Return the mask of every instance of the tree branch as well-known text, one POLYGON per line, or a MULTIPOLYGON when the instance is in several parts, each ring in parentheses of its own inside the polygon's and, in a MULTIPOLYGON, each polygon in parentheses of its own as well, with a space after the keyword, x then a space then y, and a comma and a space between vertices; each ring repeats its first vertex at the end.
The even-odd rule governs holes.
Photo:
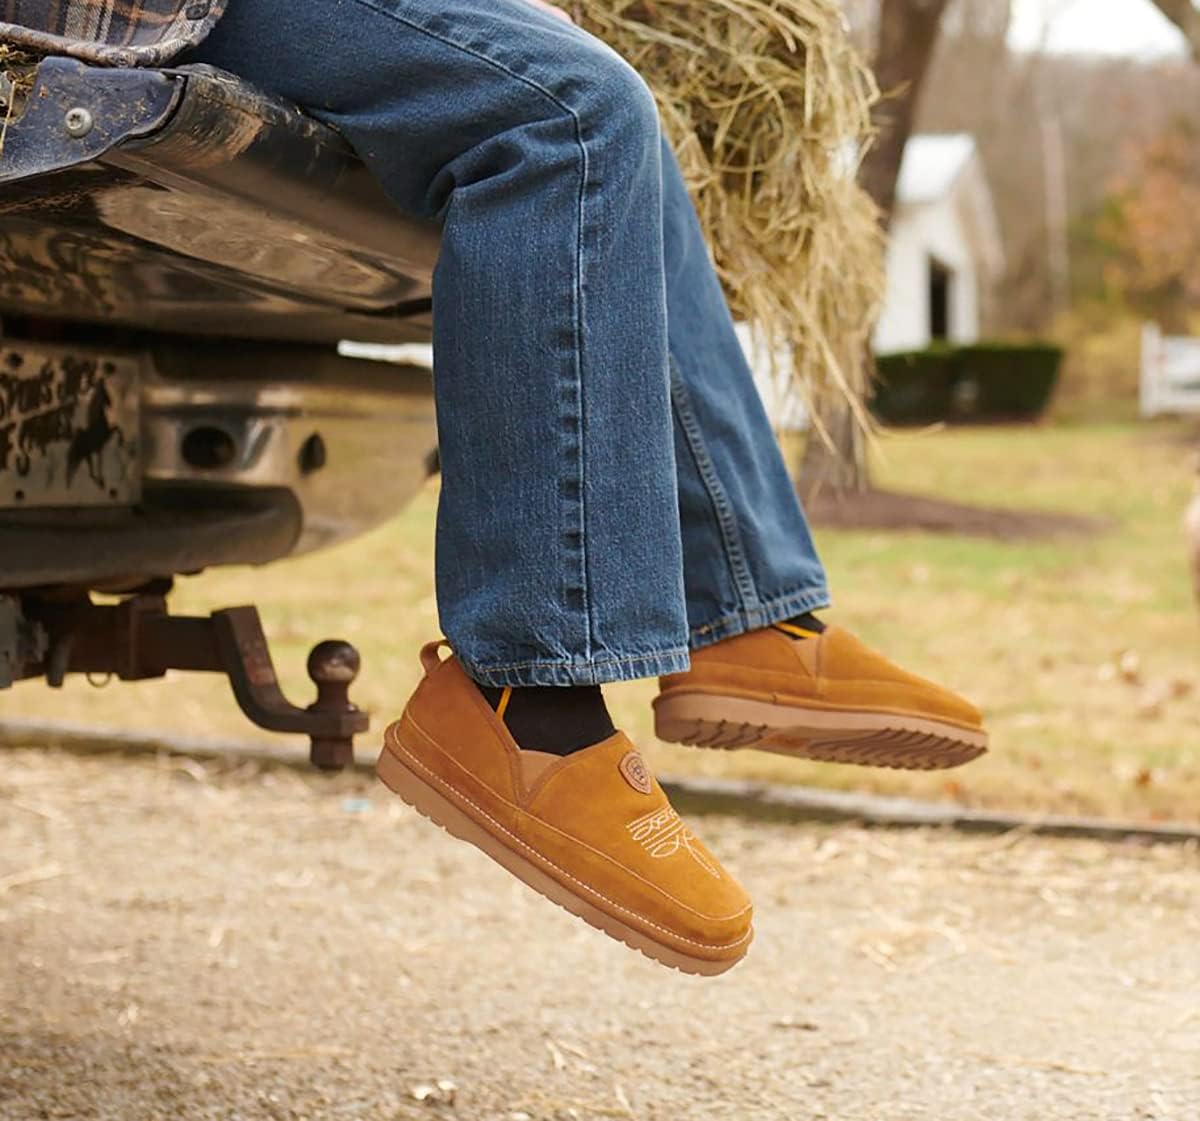
POLYGON ((1192 0, 1152 0, 1155 5, 1167 19, 1171 21, 1183 34, 1195 59, 1200 62, 1200 11, 1194 5, 1192 0))
POLYGON ((889 223, 895 202, 896 186, 905 146, 912 133, 921 90, 931 62, 947 0, 883 0, 880 11, 875 66, 877 81, 885 97, 877 108, 876 117, 879 133, 875 144, 867 153, 862 166, 862 183, 880 209, 885 224, 889 223))

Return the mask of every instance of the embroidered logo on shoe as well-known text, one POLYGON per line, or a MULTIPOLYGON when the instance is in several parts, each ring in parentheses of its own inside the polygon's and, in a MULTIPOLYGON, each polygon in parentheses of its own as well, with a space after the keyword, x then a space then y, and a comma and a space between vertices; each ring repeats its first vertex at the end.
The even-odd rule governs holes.
POLYGON ((669 805, 636 819, 627 825, 627 829, 632 838, 654 859, 665 859, 684 851, 710 875, 717 879, 721 879, 721 872, 698 847, 698 840, 669 805))
POLYGON ((637 751, 631 751, 624 756, 618 764, 618 768, 622 776, 632 788, 640 793, 648 795, 654 792, 650 773, 642 756, 637 751))

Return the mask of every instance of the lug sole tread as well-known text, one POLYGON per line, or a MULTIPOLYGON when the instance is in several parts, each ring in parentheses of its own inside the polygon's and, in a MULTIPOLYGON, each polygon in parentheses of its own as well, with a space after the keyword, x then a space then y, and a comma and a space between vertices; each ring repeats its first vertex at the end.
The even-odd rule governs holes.
POLYGON ((987 748, 935 734, 896 729, 812 738, 784 730, 734 722, 697 720, 678 738, 672 737, 671 742, 712 750, 741 750, 750 748, 817 761, 890 769, 931 771, 956 768, 974 760, 986 753, 987 748))

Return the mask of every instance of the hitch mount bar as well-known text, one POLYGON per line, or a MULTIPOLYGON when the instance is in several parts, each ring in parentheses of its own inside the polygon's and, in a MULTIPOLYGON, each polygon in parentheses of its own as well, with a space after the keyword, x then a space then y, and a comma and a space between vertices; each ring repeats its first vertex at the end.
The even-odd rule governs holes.
MULTIPOLYGON (((113 605, 97 604, 86 598, 65 601, 24 595, 19 601, 0 595, 0 609, 7 609, 13 635, 22 639, 11 652, 0 649, 0 687, 16 679, 44 676, 49 685, 60 688, 67 673, 110 674, 125 681, 163 677, 169 669, 226 674, 240 709, 254 724, 269 731, 309 736, 311 762, 320 769, 338 771, 353 763, 353 737, 369 729, 369 716, 349 700, 349 689, 360 672, 360 656, 351 644, 338 640, 321 641, 309 654, 306 671, 318 690, 316 700, 304 709, 290 703, 281 690, 257 609, 253 605, 223 609, 207 617, 172 616, 162 595, 138 593, 113 605)), ((7 630, 0 626, 0 646, 7 630)))

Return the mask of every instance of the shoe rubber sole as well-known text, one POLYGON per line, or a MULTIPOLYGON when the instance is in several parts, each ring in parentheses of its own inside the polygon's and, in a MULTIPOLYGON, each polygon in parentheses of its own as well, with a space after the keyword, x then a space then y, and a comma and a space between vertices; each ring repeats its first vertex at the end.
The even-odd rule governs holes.
POLYGON ((989 746, 987 733, 936 720, 883 712, 811 709, 701 692, 673 692, 660 695, 654 702, 656 734, 662 741, 721 750, 755 749, 815 761, 909 770, 938 770, 959 767, 983 755, 989 746))
POLYGON ((394 734, 390 728, 375 770, 379 779, 408 805, 451 835, 476 847, 538 893, 602 932, 657 962, 687 974, 713 976, 726 972, 741 961, 752 938, 749 932, 742 945, 742 954, 732 959, 712 960, 688 955, 674 947, 663 944, 605 911, 565 885, 527 857, 506 844, 407 765, 387 743, 394 734))

